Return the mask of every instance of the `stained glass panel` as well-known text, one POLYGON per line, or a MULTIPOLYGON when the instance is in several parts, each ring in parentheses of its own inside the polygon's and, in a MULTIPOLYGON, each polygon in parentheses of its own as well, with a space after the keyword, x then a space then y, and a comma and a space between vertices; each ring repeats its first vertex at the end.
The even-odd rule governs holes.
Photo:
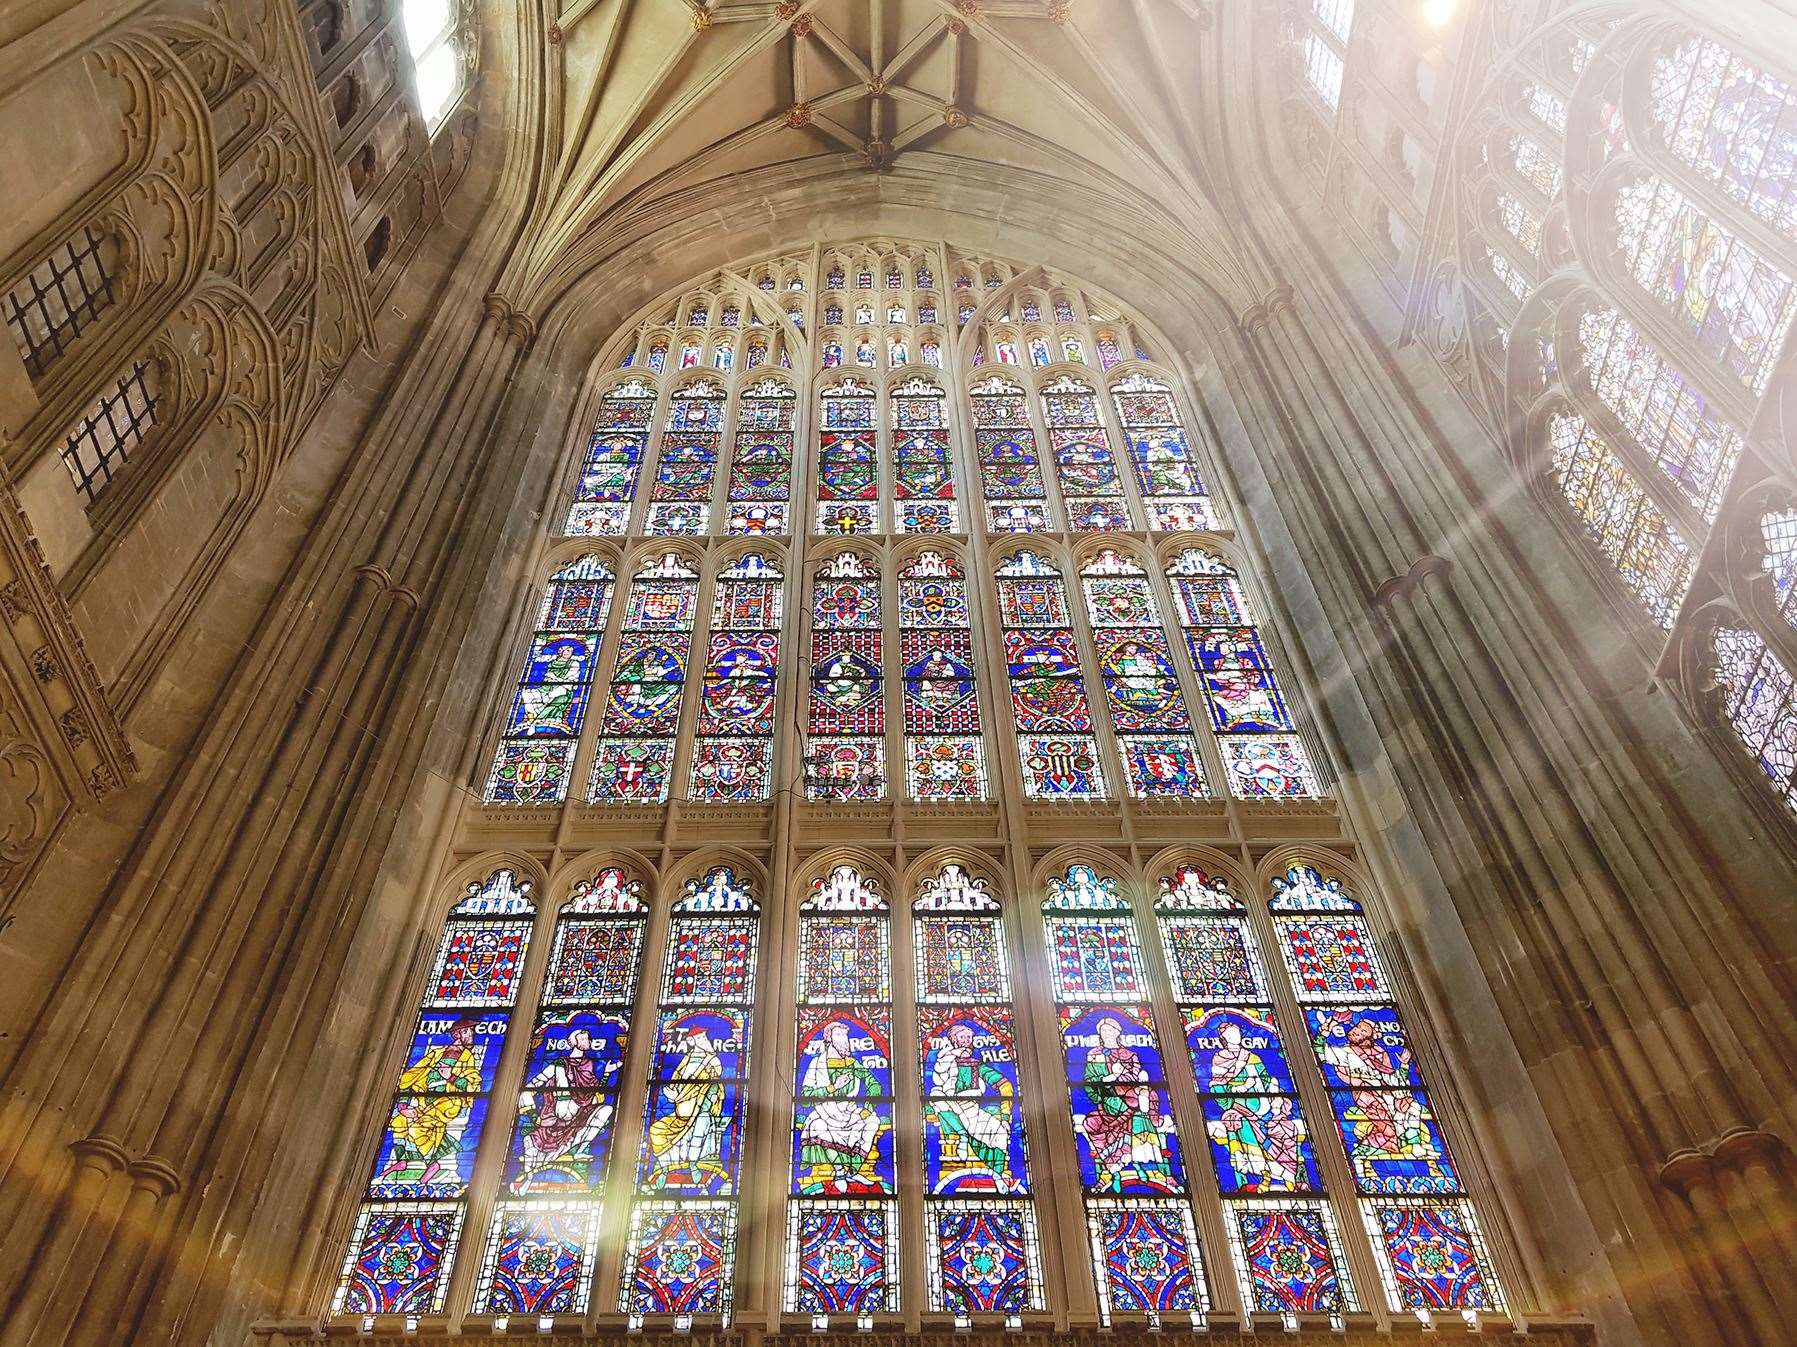
POLYGON ((847 378, 823 390, 820 399, 821 408, 819 437, 816 532, 825 534, 876 532, 880 483, 874 414, 875 396, 872 386, 847 378))
MULTIPOLYGON (((626 530, 656 402, 654 385, 634 378, 603 395, 563 532, 580 536, 621 536, 626 530)), ((653 347, 649 359, 654 372, 659 373, 662 366, 653 347)), ((665 360, 666 342, 660 345, 659 356, 665 360)))
POLYGON ((907 742, 907 779, 910 798, 917 800, 982 799, 987 793, 985 757, 965 578, 959 566, 941 552, 923 552, 899 571, 900 664, 903 682, 903 719, 907 742))
POLYGON ((608 616, 614 575, 597 557, 587 556, 559 569, 550 579, 538 611, 535 629, 502 731, 502 740, 487 784, 486 799, 492 803, 510 805, 558 804, 565 798, 574 747, 585 721, 593 667, 608 616))
POLYGON ((866 1199, 897 1193, 893 1129, 889 930, 886 900, 877 887, 852 866, 842 865, 818 880, 799 911, 798 990, 786 1294, 786 1309, 815 1315, 880 1313, 897 1305, 895 1208, 890 1202, 866 1199))
POLYGON ((796 396, 789 384, 768 377, 739 392, 727 498, 726 532, 731 536, 760 535, 784 535, 790 531, 789 515, 793 469, 796 396))
POLYGON ((1059 573, 1032 552, 1019 552, 997 568, 997 584, 1011 694, 1011 709, 1018 731, 1018 746, 1026 794, 1034 798, 1095 799, 1105 795, 1104 778, 1098 761, 1076 637, 1070 628, 1048 625, 1070 621, 1065 587, 1059 573))
POLYGON ((590 802, 663 802, 667 797, 685 688, 696 609, 698 574, 678 554, 670 553, 640 571, 632 582, 601 728, 601 737, 589 787, 590 802))
POLYGON ((1063 374, 1042 385, 1039 395, 1069 528, 1076 532, 1125 530, 1134 526, 1095 391, 1087 383, 1063 374))

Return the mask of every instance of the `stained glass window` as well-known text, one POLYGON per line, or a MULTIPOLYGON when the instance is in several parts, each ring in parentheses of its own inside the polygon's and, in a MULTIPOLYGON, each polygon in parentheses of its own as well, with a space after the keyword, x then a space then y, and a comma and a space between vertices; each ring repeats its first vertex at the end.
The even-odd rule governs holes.
POLYGON ((1023 550, 997 566, 996 581, 1014 720, 1025 791, 1031 798, 1074 800, 1103 799, 1106 791, 1065 583, 1059 572, 1034 553, 1023 550))
POLYGON ((1077 863, 1051 882, 1043 910, 1077 1153, 1102 1323, 1121 1315, 1142 1315, 1151 1326, 1181 1313, 1202 1324, 1210 1303, 1187 1187, 1184 1159, 1167 1089, 1164 1062, 1152 1017, 1145 964, 1134 917, 1113 879, 1077 863))
POLYGON ((913 800, 984 799, 987 793, 986 767, 966 580, 960 565, 939 552, 925 551, 899 570, 899 629, 908 792, 913 800))
POLYGON ((1076 532, 1125 530, 1135 527, 1125 498, 1115 455, 1102 421, 1098 397, 1090 385, 1067 374, 1044 383, 1039 392, 1069 529, 1076 532))
POLYGON ((1561 170, 1556 159, 1534 138, 1518 133, 1510 136, 1510 148, 1514 167, 1523 178, 1545 198, 1551 199, 1558 194, 1561 181, 1561 170))
POLYGON ((701 380, 678 389, 671 398, 659 450, 656 476, 644 530, 649 536, 702 535, 707 531, 713 482, 716 471, 721 440, 725 395, 721 384, 701 380))
POLYGON ((592 677, 609 610, 614 577, 602 561, 590 554, 558 570, 550 579, 538 611, 531 644, 506 715, 500 745, 487 783, 486 800, 503 805, 558 805, 566 796, 573 757, 586 714, 592 677))
POLYGON ((1701 209, 1664 179, 1648 176, 1618 190, 1616 201, 1617 236, 1623 259, 1636 281, 1666 308, 1695 341, 1697 348, 1755 391, 1763 390, 1797 302, 1790 276, 1701 209))
POLYGON ((1012 379, 997 374, 973 384, 970 389, 977 457, 990 532, 1041 532, 1049 529, 1045 487, 1036 439, 1028 418, 1023 385, 1012 379))
POLYGON ((1188 865, 1160 878, 1156 909, 1163 953, 1186 1036, 1218 1186, 1224 1200, 1224 1223, 1244 1303, 1253 1312, 1286 1315, 1339 1315, 1358 1308, 1333 1213, 1323 1190, 1309 1129, 1277 1025, 1267 975, 1245 909, 1223 883, 1188 865))
POLYGON ((1148 513, 1150 528, 1157 530, 1202 530, 1216 528, 1217 520, 1200 475, 1170 386, 1144 373, 1134 373, 1114 382, 1111 391, 1124 432, 1136 482, 1148 513))
POLYGON ((812 590, 812 636, 806 760, 807 794, 809 799, 846 801, 883 799, 886 794, 882 587, 878 566, 858 553, 844 552, 825 563, 816 574, 812 590))
POLYGON ((1755 632, 1722 627, 1714 636, 1715 678, 1723 693, 1725 716, 1778 795, 1787 804, 1797 808, 1797 685, 1788 669, 1755 632))
POLYGON ((645 910, 638 881, 612 867, 579 885, 556 919, 548 967, 528 1050, 515 1121, 474 1296, 476 1313, 538 1315, 585 1313, 589 1295, 621 1074, 631 1028, 645 928, 645 910))
POLYGON ((1142 567, 1113 550, 1105 548, 1081 569, 1081 583, 1125 785, 1134 797, 1147 799, 1194 798, 1208 793, 1191 719, 1148 574, 1142 567))
POLYGON ((1660 626, 1669 628, 1692 575, 1694 558, 1680 534, 1602 437, 1589 427, 1584 417, 1562 412, 1551 417, 1552 469, 1556 483, 1589 535, 1660 626))
POLYGON ((888 903, 876 885, 852 867, 844 864, 816 882, 800 909, 798 947, 796 1077, 784 1303, 788 1312, 809 1314, 820 1326, 833 1316, 862 1319, 899 1309, 897 1181, 894 1165, 891 982, 888 903))
POLYGON ((1580 317, 1579 334, 1591 387, 1614 413, 1644 451, 1706 519, 1713 519, 1741 448, 1741 435, 1712 409, 1703 394, 1660 356, 1634 325, 1613 310, 1596 310, 1580 317))
POLYGON ((690 772, 689 797, 694 800, 743 803, 766 800, 770 794, 779 660, 784 606, 784 576, 758 553, 750 553, 718 575, 713 596, 711 621, 690 772))
POLYGON ((1513 194, 1501 191, 1496 197, 1497 217, 1504 228, 1529 256, 1539 256, 1541 244, 1541 220, 1538 214, 1513 194))
POLYGON ((1008 953, 1000 909, 982 881, 951 863, 926 882, 912 908, 923 1119, 922 1139, 928 1308, 966 1318, 984 1314, 1010 1317, 1044 1308, 1040 1252, 1024 1124, 1008 953))
POLYGON ((816 525, 818 533, 870 533, 876 530, 880 492, 875 423, 875 395, 872 386, 853 379, 845 379, 824 389, 821 395, 821 421, 819 436, 816 525))
MULTIPOLYGON (((616 386, 603 396, 564 531, 577 536, 619 536, 625 533, 656 402, 654 386, 639 379, 616 386)), ((656 348, 650 351, 651 367, 659 373, 656 348)), ((666 345, 663 341, 659 354, 665 358, 666 345)))
POLYGON ((1313 12, 1321 24, 1337 39, 1344 44, 1348 41, 1354 20, 1355 5, 1354 0, 1313 0, 1313 12))
POLYGON ((1531 284, 1530 278, 1507 257, 1486 244, 1485 249, 1486 257, 1493 274, 1518 300, 1526 296, 1531 284))
POLYGON ((682 557, 672 552, 639 571, 631 583, 590 783, 589 799, 594 802, 662 803, 668 798, 696 615, 698 575, 682 557))
POLYGON ((1360 1198, 1360 1211, 1378 1259, 1390 1307, 1395 1310, 1499 1310, 1503 1301, 1478 1222, 1439 1125, 1361 906, 1332 878, 1309 866, 1296 866, 1274 882, 1270 909, 1291 987, 1303 1011, 1314 1054, 1328 1090, 1333 1116, 1360 1198))
POLYGON ((466 1199, 486 1121, 490 1095, 517 996, 535 912, 528 882, 520 883, 511 870, 497 870, 483 883, 473 884, 451 912, 438 943, 425 994, 398 1079, 395 1096, 339 1276, 332 1312, 357 1315, 441 1313, 466 1214, 466 1199))
POLYGON ((1523 105, 1536 118, 1557 133, 1564 134, 1566 126, 1567 108, 1564 100, 1538 83, 1531 82, 1523 88, 1523 105))
POLYGON ((918 376, 897 384, 888 391, 894 463, 894 526, 900 533, 948 533, 959 529, 955 484, 949 440, 946 397, 941 387, 927 379, 918 376))
POLYGON ((759 906, 731 868, 720 866, 689 882, 671 908, 654 1049, 620 1293, 620 1309, 631 1315, 716 1315, 727 1325, 733 1304, 737 1215, 756 986, 759 906))
POLYGON ((796 396, 791 386, 776 378, 764 378, 739 392, 728 489, 727 533, 731 536, 788 534, 793 469, 796 396))
POLYGON ((1711 40, 1691 37, 1655 60, 1650 85, 1651 114, 1670 151, 1768 224, 1797 239, 1797 95, 1791 85, 1711 40))
POLYGON ((1184 551, 1166 568, 1193 671, 1204 692, 1231 793, 1243 799, 1302 798, 1321 793, 1306 750, 1299 738, 1245 594, 1234 571, 1213 555, 1195 548, 1184 551))

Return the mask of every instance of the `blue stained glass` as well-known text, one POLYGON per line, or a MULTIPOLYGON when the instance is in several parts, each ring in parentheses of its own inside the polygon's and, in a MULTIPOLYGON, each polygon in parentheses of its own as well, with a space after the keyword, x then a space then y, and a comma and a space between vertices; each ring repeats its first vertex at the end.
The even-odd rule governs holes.
POLYGON ((629 1253, 626 1260, 628 1276, 621 1298, 624 1311, 637 1314, 727 1314, 731 1303, 731 1273, 736 1235, 734 1205, 730 1203, 644 1201, 633 1210, 629 1253))
POLYGON ((982 1205, 933 1209, 932 1309, 961 1315, 988 1314, 1018 1315, 1039 1306, 1040 1295, 1036 1286, 1034 1237, 1029 1210, 1022 1206, 982 1205))
POLYGON ((810 1196, 892 1194, 896 1192, 892 1137, 893 1109, 892 1100, 849 1097, 803 1100, 796 1106, 793 1128, 793 1168, 792 1193, 810 1196))
POLYGON ((787 1294, 789 1311, 817 1315, 869 1315, 897 1309, 898 1296, 890 1265, 895 1242, 895 1213, 887 1202, 859 1204, 794 1203, 790 1218, 787 1294))
POLYGON ((1296 1093, 1293 1077, 1269 1009, 1262 1007, 1218 1007, 1193 1007, 1186 1011, 1186 1032, 1199 1091, 1218 1093, 1296 1093))
POLYGON ((1411 1309, 1444 1310, 1461 1309, 1493 1310, 1499 1308, 1495 1283, 1491 1282, 1480 1256, 1477 1236, 1460 1204, 1409 1203, 1402 1205, 1373 1204, 1372 1213, 1387 1256, 1387 1266, 1400 1307, 1411 1309))
POLYGON ((1230 1203, 1227 1214, 1235 1222, 1250 1289, 1251 1310, 1272 1314, 1338 1314, 1350 1307, 1322 1212, 1300 1207, 1269 1208, 1230 1203))
MULTIPOLYGON (((539 1014, 526 1063, 524 1088, 596 1090, 616 1088, 628 1038, 628 1016, 603 1009, 546 1009, 539 1014)), ((633 943, 630 957, 635 958, 633 943)))
POLYGON ((1197 628, 1186 632, 1187 645, 1195 666, 1202 672, 1221 669, 1267 670, 1271 668, 1271 662, 1255 628, 1251 626, 1197 628))
POLYGON ((1002 1006, 920 1009, 919 1037, 923 1055, 924 1131, 923 1146, 926 1190, 934 1195, 1019 1194, 1030 1190, 1019 1100, 1014 1034, 1010 1011, 1002 1006))
POLYGON ((405 1094, 397 1097, 376 1157, 368 1190, 369 1197, 391 1199, 460 1198, 472 1181, 475 1156, 485 1124, 489 1100, 484 1096, 429 1094, 405 1094))
POLYGON ((1066 1000, 1081 1000, 1114 996, 1131 997, 1145 994, 1140 952, 1130 917, 1058 917, 1051 923, 1050 939, 1057 995, 1066 1000))
POLYGON ((458 1207, 365 1208, 360 1217, 339 1286, 334 1310, 339 1313, 361 1315, 392 1314, 435 1314, 442 1310, 447 1290, 447 1270, 453 1258, 463 1217, 462 1209, 458 1207))
POLYGON ((1421 1081, 1396 1009, 1390 1005, 1307 1008, 1305 1014, 1326 1084, 1339 1088, 1421 1088, 1421 1081))
POLYGON ((1123 760, 1132 794, 1139 798, 1196 798, 1208 794, 1206 779, 1195 745, 1189 737, 1128 734, 1119 737, 1119 752, 1123 760))
POLYGON ((666 1080, 674 1078, 688 1061, 695 1035, 702 1034, 710 1052, 717 1060, 717 1078, 739 1079, 746 1075, 751 1010, 741 1007, 704 1007, 684 1010, 662 1010, 659 1019, 654 1075, 656 1079, 666 1080))
POLYGON ((505 1171, 505 1183, 516 1194, 594 1194, 603 1190, 615 1114, 615 1093, 540 1089, 525 1092, 520 1099, 519 1111, 505 1171))
MULTIPOLYGON (((890 1010, 884 1006, 861 1007, 803 1007, 799 1014, 797 1055, 802 1067, 798 1093, 805 1097, 892 1096, 890 1010)), ((813 986, 813 995, 823 990, 813 986)))
POLYGON ((580 1208, 542 1205, 503 1204, 496 1218, 493 1239, 492 1268, 477 1304, 484 1313, 549 1315, 583 1312, 586 1297, 587 1265, 593 1216, 580 1208))
POLYGON ((509 1020, 506 1014, 484 1014, 428 1011, 422 1012, 397 1085, 403 1093, 484 1093, 490 1090, 509 1020))
POLYGON ((1339 1090, 1330 1091, 1332 1109, 1360 1192, 1372 1194, 1427 1194, 1459 1191, 1460 1183, 1443 1138, 1425 1096, 1418 1090, 1339 1090))
POLYGON ((1094 1206, 1087 1217, 1093 1231, 1095 1255, 1100 1259, 1099 1282, 1103 1318, 1118 1312, 1158 1315, 1199 1312, 1207 1308, 1200 1273, 1195 1261, 1196 1233, 1184 1204, 1108 1203, 1094 1206))
POLYGON ((719 1079, 720 1058, 705 1045, 690 1045, 672 1077, 655 1083, 645 1123, 646 1132, 637 1179, 638 1191, 673 1195, 734 1196, 741 1138, 743 1103, 740 1085, 719 1079))
POLYGON ((1285 1095, 1211 1094, 1201 1098, 1218 1186, 1225 1195, 1320 1191, 1321 1185, 1305 1123, 1294 1098, 1285 1095))
POLYGON ((1151 1012, 1147 1005, 1099 1005, 1091 1006, 1062 1006, 1059 1013, 1068 1080, 1123 1080, 1135 1078, 1157 1082, 1165 1079, 1164 1064, 1153 1027, 1151 1012))
POLYGON ((1204 681, 1211 705, 1213 727, 1220 733, 1291 730, 1292 723, 1283 698, 1271 673, 1264 670, 1224 669, 1205 671, 1204 681))

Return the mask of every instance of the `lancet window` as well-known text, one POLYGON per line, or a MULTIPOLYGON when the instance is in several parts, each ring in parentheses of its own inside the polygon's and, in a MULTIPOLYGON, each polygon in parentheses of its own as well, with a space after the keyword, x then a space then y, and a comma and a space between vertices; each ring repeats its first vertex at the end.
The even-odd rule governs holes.
POLYGON ((948 424, 946 396, 940 386, 928 379, 914 378, 899 383, 887 392, 894 467, 894 530, 903 533, 949 533, 960 528, 948 424))
POLYGON ((426 989, 397 1080, 391 1113, 378 1147, 338 1281, 332 1311, 352 1315, 441 1313, 447 1300, 450 1274, 466 1222, 469 1193, 501 1052, 510 1029, 536 913, 530 887, 508 870, 497 870, 483 883, 470 884, 467 895, 453 908, 439 938, 426 989))
POLYGON ((644 531, 651 535, 704 535, 709 523, 709 508, 721 445, 725 395, 722 385, 703 379, 677 389, 669 404, 666 422, 660 439, 656 475, 644 531))
POLYGON ((1114 878, 1076 864, 1051 882, 1043 911, 1064 1068, 1101 1321, 1140 1314, 1151 1325, 1185 1317, 1195 1326, 1205 1324, 1211 1302, 1187 1185, 1185 1158, 1167 1089, 1164 1059, 1154 1023, 1146 966, 1134 916, 1114 878))
POLYGON ((1029 420, 1024 386, 1000 374, 973 383, 970 392, 975 434, 975 448, 987 510, 986 529, 994 533, 1037 533, 1048 530, 1047 496, 1035 434, 1029 420))
POLYGON ((1086 800, 1106 798, 1107 791, 1082 669, 1085 665, 1077 642, 1065 582, 1060 572, 1033 552, 1020 551, 997 567, 996 582, 1020 764, 1026 794, 1032 798, 1086 800))
POLYGON ((625 534, 648 441, 648 432, 656 401, 654 386, 640 380, 629 380, 608 391, 602 398, 564 531, 577 536, 620 536, 625 534))
POLYGON ((1326 1087, 1338 1135, 1349 1164, 1361 1214, 1378 1260, 1389 1304, 1396 1310, 1475 1311, 1501 1309, 1502 1298, 1477 1218, 1430 1101, 1385 969, 1358 901, 1344 891, 1341 880, 1298 865, 1273 882, 1270 910, 1288 977, 1326 1087))
POLYGON ((1223 1199, 1225 1232, 1244 1305, 1253 1314, 1340 1316, 1358 1307, 1332 1207, 1325 1193, 1298 1087, 1276 1022, 1272 989, 1247 910, 1225 883, 1192 866, 1180 866, 1160 878, 1155 908, 1163 956, 1187 1045, 1206 1129, 1217 1188, 1223 1199))
POLYGON ((1040 1248, 1025 1128, 1009 955, 1000 907, 982 880, 951 863, 926 881, 913 905, 913 945, 916 964, 917 1039, 921 1060, 923 1181, 928 1308, 966 1320, 975 1315, 1000 1315, 1017 1324, 1023 1313, 1044 1308, 1040 1248))
POLYGON ((758 553, 750 553, 718 575, 713 593, 711 623, 690 767, 689 797, 695 801, 750 802, 767 799, 771 790, 779 661, 784 611, 784 575, 758 553))
POLYGON ((624 1057, 632 1027, 647 914, 639 882, 612 867, 578 885, 556 919, 547 970, 528 1047, 513 1129, 474 1294, 476 1312, 502 1315, 583 1314, 589 1299, 624 1057))
POLYGON ((896 1312, 900 1302, 898 1207, 893 1134, 892 990, 889 903, 876 885, 851 866, 842 864, 818 880, 800 908, 797 982, 796 1071, 783 1302, 788 1312, 808 1314, 819 1328, 835 1317, 871 1321, 873 1315, 896 1312))
POLYGON ((698 574, 682 556, 671 552, 639 570, 631 582, 589 786, 590 801, 661 803, 668 798, 689 666, 697 610, 698 574))
POLYGON ((550 579, 537 612, 531 644, 504 722, 500 744, 487 784, 486 797, 489 802, 516 805, 558 804, 566 797, 574 753, 585 721, 593 672, 608 617, 614 581, 613 572, 597 557, 588 555, 556 571, 550 579))
POLYGON ((788 534, 794 458, 796 395, 790 386, 777 378, 765 378, 743 390, 739 398, 728 489, 727 533, 732 536, 788 534))
POLYGON ((825 563, 815 575, 812 591, 811 677, 807 715, 806 790, 809 799, 845 801, 883 799, 886 792, 883 588, 878 566, 859 552, 843 552, 825 563))
POLYGON ((715 1316, 727 1326, 733 1309, 747 1091, 753 1042, 760 919, 757 901, 729 867, 717 866, 688 884, 671 908, 635 1191, 626 1244, 619 1308, 640 1324, 646 1315, 673 1315, 677 1324, 690 1325, 693 1315, 715 1316))
POLYGON ((899 568, 899 628, 908 791, 913 800, 983 799, 989 793, 967 583, 960 565, 944 553, 926 550, 899 568))

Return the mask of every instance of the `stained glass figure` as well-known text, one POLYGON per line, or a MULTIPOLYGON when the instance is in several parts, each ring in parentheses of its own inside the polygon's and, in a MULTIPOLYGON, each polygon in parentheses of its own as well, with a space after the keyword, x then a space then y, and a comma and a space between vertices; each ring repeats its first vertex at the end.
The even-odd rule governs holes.
POLYGON ((970 390, 975 433, 975 449, 987 511, 988 532, 1043 532, 1049 528, 1047 498, 1035 433, 1029 422, 1024 385, 1003 375, 995 375, 973 383, 970 390))
POLYGON ((1292 988, 1303 1009, 1314 1055, 1328 1089, 1336 1126, 1361 1198, 1361 1211, 1377 1251, 1392 1308, 1496 1309, 1502 1300, 1477 1230, 1477 1220, 1436 1119, 1360 905, 1337 879, 1301 864, 1274 881, 1269 907, 1292 988), (1417 1271, 1434 1270, 1429 1293, 1412 1284, 1417 1271), (1404 1199, 1424 1199, 1405 1218, 1393 1215, 1404 1199), (1434 1292, 1445 1298, 1431 1302, 1416 1297, 1434 1292), (1440 1246, 1425 1250, 1423 1241, 1437 1239, 1440 1246))
POLYGON ((960 566, 940 552, 925 551, 900 569, 898 612, 908 793, 911 799, 928 801, 984 799, 988 791, 966 581, 960 566))
POLYGON ((824 389, 820 397, 820 416, 816 531, 823 534, 870 533, 877 529, 880 482, 874 414, 875 400, 873 386, 846 378, 824 389))
POLYGON ((499 1314, 582 1313, 586 1309, 620 1079, 633 1015, 646 915, 640 883, 615 866, 578 885, 558 916, 502 1177, 503 1193, 493 1212, 474 1299, 477 1312, 499 1314))
POLYGON ((951 863, 926 882, 912 908, 924 1119, 922 1141, 929 1306, 940 1313, 1017 1315, 1043 1306, 1038 1240, 1022 1113, 1008 959, 1001 911, 983 881, 951 863))
POLYGON ((1797 805, 1797 685, 1788 669, 1756 632, 1723 626, 1713 637, 1714 675, 1723 693, 1723 711, 1746 749, 1786 805, 1797 805))
POLYGON ((1791 276, 1661 177, 1644 177, 1621 188, 1616 195, 1617 240, 1624 261, 1636 281, 1668 310, 1703 353, 1755 392, 1763 391, 1797 303, 1791 276))
POLYGON ((791 386, 779 378, 764 378, 739 392, 728 488, 726 532, 731 536, 784 535, 790 531, 788 514, 792 487, 796 396, 791 386))
POLYGON ((1612 310, 1597 310, 1584 314, 1579 321, 1579 336, 1590 385, 1634 439, 1642 451, 1707 520, 1713 520, 1742 447, 1742 437, 1679 372, 1670 367, 1633 324, 1612 310))
POLYGON ((1215 529, 1219 523, 1198 471, 1197 464, 1170 386, 1146 373, 1132 373, 1114 382, 1111 392, 1122 425, 1137 486, 1147 510, 1151 529, 1168 531, 1215 529))
POLYGON ((725 395, 721 384, 704 380, 683 386, 672 395, 659 448, 656 476, 644 531, 651 536, 703 535, 708 529, 711 496, 721 442, 725 395))
POLYGON ((502 728, 500 744, 486 785, 488 803, 523 806, 559 804, 566 796, 572 759, 585 718, 593 671, 609 611, 614 575, 599 558, 589 555, 564 566, 552 575, 539 608, 529 650, 502 728))
POLYGON ((774 719, 784 601, 784 577, 758 553, 749 553, 719 574, 713 594, 712 618, 690 770, 689 797, 694 800, 743 803, 767 800, 771 789, 774 719))
POLYGON ((1169 564, 1165 573, 1173 593, 1192 670, 1204 691, 1231 793, 1243 799, 1304 798, 1321 793, 1305 749, 1297 734, 1245 595, 1235 572, 1218 558, 1200 549, 1187 549, 1169 564))
POLYGON ((795 1092, 785 1309, 824 1317, 896 1311, 898 1305, 896 1172, 894 1168, 891 1030, 891 988, 888 905, 879 887, 850 865, 842 865, 815 882, 799 913, 795 1092))
POLYGON ((894 530, 903 533, 944 533, 957 531, 959 523, 944 390, 930 380, 918 377, 901 381, 888 394, 894 462, 894 530))
POLYGON ((1064 374, 1044 384, 1040 390, 1041 406, 1070 530, 1080 532, 1127 530, 1134 526, 1108 436, 1103 425, 1097 395, 1090 385, 1064 374))
MULTIPOLYGON (((648 352, 648 363, 652 373, 659 375, 664 371, 669 344, 665 337, 657 337, 651 342, 648 352)), ((644 425, 648 423, 645 418, 644 425)))
POLYGON ((881 580, 876 564, 856 552, 844 552, 826 562, 815 575, 812 592, 811 677, 808 702, 806 766, 808 798, 816 800, 865 800, 885 798, 885 717, 881 580))
POLYGON ((1246 910, 1224 881, 1187 864, 1159 878, 1155 911, 1163 953, 1185 1032, 1238 1280, 1244 1300, 1254 1311, 1281 1314, 1337 1314, 1358 1308, 1333 1219, 1322 1185, 1302 1105, 1276 1022, 1266 972, 1246 910), (1286 1199, 1286 1194, 1311 1194, 1310 1200, 1286 1199))
POLYGON ((759 905, 732 869, 719 866, 688 882, 671 908, 654 1050, 619 1309, 633 1315, 716 1314, 727 1324, 733 1301, 734 1261, 746 1087, 756 993, 759 905))
MULTIPOLYGON (((621 536, 626 530, 656 403, 654 386, 638 378, 613 387, 602 398, 563 532, 578 536, 621 536)), ((667 348, 664 339, 650 349, 650 366, 658 374, 667 348)))
POLYGON ((996 580, 1014 717, 1026 794, 1033 798, 1090 800, 1105 798, 1106 790, 1065 590, 1060 573, 1031 551, 1021 551, 998 566, 996 580))
POLYGON ((1095 339, 1101 365, 1107 371, 1125 359, 1123 349, 1114 333, 1107 331, 1102 331, 1097 334, 1095 339))
POLYGON ((466 1216, 466 1198, 488 1113, 489 1096, 516 1002, 535 913, 530 885, 503 868, 468 889, 445 923, 392 1106, 337 1285, 334 1314, 441 1313, 456 1248, 466 1216))
POLYGON ((668 797, 696 615, 698 574, 680 555, 671 552, 639 571, 631 584, 589 788, 589 800, 596 803, 662 803, 668 797))
POLYGON ((1148 574, 1142 567, 1110 548, 1098 552, 1081 570, 1081 584, 1098 654, 1099 669, 1118 749, 1122 777, 1133 797, 1149 799, 1195 798, 1209 794, 1196 740, 1148 574))
POLYGON ((1655 59, 1650 84, 1650 113, 1670 152, 1753 214, 1791 238, 1797 238, 1797 94, 1790 84, 1710 39, 1691 36, 1655 59))
POLYGON ((1579 415, 1558 411, 1549 420, 1553 477, 1573 512, 1617 572, 1661 627, 1669 628, 1693 574, 1695 560, 1682 536, 1610 445, 1579 415))
POLYGON ((1115 878, 1078 863, 1051 881, 1043 909, 1081 1179, 1103 1322, 1120 1313, 1142 1313, 1152 1325, 1168 1312, 1204 1313, 1209 1308, 1192 1214, 1183 1196, 1187 1189, 1179 1134, 1169 1100, 1161 1050, 1146 995, 1147 972, 1132 910, 1118 892, 1115 878))

